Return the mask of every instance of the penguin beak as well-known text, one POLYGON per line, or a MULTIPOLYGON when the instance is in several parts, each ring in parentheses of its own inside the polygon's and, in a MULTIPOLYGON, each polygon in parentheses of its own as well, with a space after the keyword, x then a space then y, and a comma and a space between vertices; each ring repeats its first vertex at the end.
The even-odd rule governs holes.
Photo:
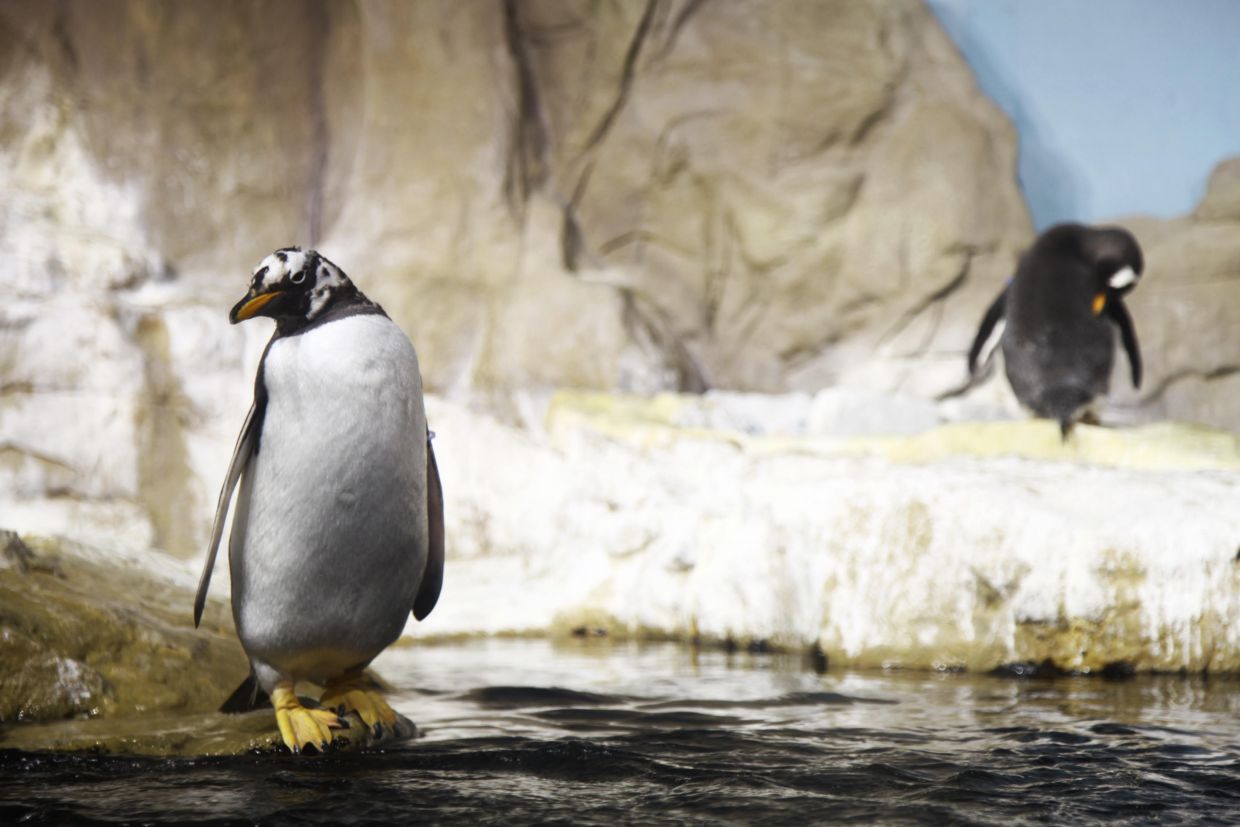
POLYGON ((256 295, 247 295, 232 308, 229 315, 230 323, 236 324, 260 314, 263 308, 279 295, 279 291, 275 291, 256 295))
POLYGON ((1107 299, 1106 292, 1099 292, 1093 299, 1092 307, 1093 315, 1097 316, 1101 314, 1105 307, 1107 299))

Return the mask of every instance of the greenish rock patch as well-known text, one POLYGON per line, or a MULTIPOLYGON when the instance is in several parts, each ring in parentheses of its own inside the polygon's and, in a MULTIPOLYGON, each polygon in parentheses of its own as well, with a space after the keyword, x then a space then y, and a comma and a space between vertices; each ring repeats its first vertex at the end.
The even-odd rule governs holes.
POLYGON ((6 532, 7 547, 23 550, 6 554, 6 560, 19 560, 0 571, 0 722, 45 721, 74 717, 132 717, 157 711, 199 713, 215 709, 248 672, 247 661, 231 630, 225 607, 213 604, 202 629, 194 630, 190 614, 191 596, 129 567, 108 567, 74 554, 71 545, 43 539, 21 540, 6 532))
MULTIPOLYGON (((0 531, 0 748, 33 751, 85 751, 132 755, 169 756, 226 755, 283 750, 271 708, 235 716, 215 712, 248 672, 248 663, 234 632, 226 603, 209 601, 200 629, 192 627, 192 595, 188 590, 119 561, 113 565, 97 561, 80 546, 45 538, 23 538, 10 531, 0 531)), ((416 734, 416 726, 401 716, 396 731, 378 739, 354 716, 349 716, 332 749, 348 749, 407 740, 416 734)))
MULTIPOLYGON (((140 717, 75 719, 13 727, 0 742, 0 747, 28 751, 80 752, 170 757, 217 756, 284 752, 271 709, 266 708, 239 715, 212 713, 184 714, 158 713, 140 717)), ((406 718, 399 716, 397 732, 377 739, 355 715, 343 719, 348 728, 337 731, 330 752, 396 743, 414 738, 417 728, 406 718)))

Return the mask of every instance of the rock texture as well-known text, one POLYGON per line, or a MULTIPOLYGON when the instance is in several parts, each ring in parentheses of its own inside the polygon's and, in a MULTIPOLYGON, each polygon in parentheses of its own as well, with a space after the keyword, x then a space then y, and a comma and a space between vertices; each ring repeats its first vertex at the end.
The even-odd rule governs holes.
MULTIPOLYGON (((250 668, 234 632, 226 602, 211 602, 198 630, 191 625, 194 576, 187 565, 154 551, 126 559, 78 545, 28 537, 0 529, 0 749, 89 751, 145 755, 224 755, 283 749, 270 708, 243 715, 224 715, 216 712, 250 668)), ((358 718, 350 716, 338 748, 367 746, 377 741, 358 718)), ((403 715, 396 739, 411 738, 417 729, 403 715)))
MULTIPOLYGON (((1191 215, 1164 221, 1146 218, 1120 219, 1140 237, 1146 253, 1146 278, 1128 302, 1138 327, 1149 380, 1137 395, 1125 390, 1116 402, 1135 406, 1141 419, 1184 419, 1240 432, 1240 158, 1234 158, 1216 167, 1203 200, 1191 215)), ((1113 389, 1126 389, 1128 383, 1118 376, 1112 380, 1113 389)))
POLYGON ((858 363, 876 355, 893 366, 937 335, 938 301, 966 283, 1000 276, 1029 232, 1024 207, 1009 181, 1014 160, 1011 128, 974 87, 969 73, 924 9, 909 3, 774 3, 755 8, 706 3, 625 5, 587 19, 559 2, 516 5, 519 66, 530 78, 527 116, 541 125, 542 192, 562 206, 564 265, 580 279, 616 284, 625 303, 631 334, 644 331, 675 375, 654 384, 619 383, 639 389, 727 387, 769 391, 850 381, 887 387, 901 380, 926 388, 916 370, 893 370, 877 378, 858 363))
POLYGON ((970 73, 920 3, 784 2, 739 5, 661 0, 625 4, 308 2, 191 4, 10 1, 0 6, 0 161, 11 195, 0 204, 0 241, 10 293, 0 319, 0 491, 12 504, 12 525, 112 537, 189 554, 197 551, 265 330, 229 330, 224 316, 254 262, 276 245, 314 243, 346 268, 415 338, 431 388, 519 418, 513 397, 528 388, 813 390, 832 384, 933 393, 956 381, 970 326, 1030 231, 1013 179, 1014 141, 1010 126, 973 85, 970 73))
MULTIPOLYGON (((288 755, 275 724, 271 709, 264 709, 238 715, 175 712, 159 709, 139 717, 115 718, 82 718, 34 723, 11 727, 0 735, 0 748, 34 752, 88 752, 94 754, 173 757, 236 756, 264 753, 288 755)), ((377 745, 385 747, 416 737, 416 726, 398 712, 399 735, 376 739, 356 715, 344 719, 346 729, 338 730, 329 752, 340 752, 377 745)))
POLYGON ((0 577, 0 723, 55 720, 73 717, 139 717, 152 713, 201 713, 215 710, 248 672, 247 662, 233 633, 227 607, 215 606, 199 631, 190 622, 191 591, 172 588, 160 571, 157 556, 149 555, 149 564, 157 570, 150 573, 62 543, 30 540, 28 545, 11 532, 0 532, 0 543, 6 544, 0 577))
POLYGON ((1162 424, 1119 430, 1082 426, 1065 445, 1053 423, 1024 421, 942 425, 904 436, 840 438, 813 400, 714 393, 705 397, 663 396, 650 402, 599 395, 560 395, 548 409, 546 437, 535 437, 441 401, 433 403, 454 553, 440 609, 410 634, 435 635, 604 631, 610 635, 775 645, 801 651, 817 645, 833 665, 989 670, 1006 664, 1044 661, 1068 671, 1135 670, 1240 671, 1240 569, 1235 550, 1240 533, 1240 439, 1226 433, 1162 424))

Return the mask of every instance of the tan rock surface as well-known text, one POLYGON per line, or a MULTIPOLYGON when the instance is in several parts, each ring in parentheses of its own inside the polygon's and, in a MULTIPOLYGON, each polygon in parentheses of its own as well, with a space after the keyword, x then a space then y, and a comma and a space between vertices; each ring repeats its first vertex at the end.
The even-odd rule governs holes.
MULTIPOLYGON (((31 538, 0 530, 0 749, 80 751, 151 755, 221 755, 281 749, 279 734, 270 707, 240 716, 215 712, 250 669, 234 632, 226 601, 209 601, 201 629, 192 628, 192 593, 154 572, 63 542, 31 538)), ((359 719, 350 715, 339 748, 366 746, 376 741, 359 719)), ((396 739, 412 738, 417 728, 403 717, 396 739)))
POLYGON ((6 563, 0 573, 0 722, 57 720, 72 717, 137 717, 150 713, 195 713, 215 710, 247 674, 249 667, 231 626, 226 606, 212 604, 200 630, 192 628, 192 595, 132 567, 109 565, 60 542, 29 540, 28 549, 11 532, 1 532, 0 542, 7 542, 6 563))
POLYGON ((1137 416, 1147 421, 1161 418, 1187 420, 1235 431, 1240 430, 1240 209, 1240 157, 1220 163, 1212 175, 1206 195, 1193 215, 1171 220, 1140 218, 1120 221, 1131 226, 1145 247, 1146 277, 1128 301, 1137 328, 1146 365, 1147 379, 1138 395, 1131 392, 1126 376, 1114 376, 1112 386, 1119 404, 1138 405, 1137 416))
MULTIPOLYGON (((592 10, 560 4, 227 3, 209 8, 137 2, 117 8, 77 1, 54 10, 38 3, 10 4, 2 21, 9 39, 26 47, 7 66, 11 77, 43 77, 41 104, 56 107, 55 123, 36 136, 51 148, 74 137, 103 180, 125 191, 151 267, 128 274, 130 281, 181 275, 205 298, 230 296, 242 274, 268 248, 291 241, 318 243, 366 282, 421 339, 432 386, 518 387, 530 383, 603 387, 624 384, 782 388, 835 376, 841 368, 812 377, 794 370, 860 329, 885 328, 960 277, 965 262, 980 256, 1002 272, 1029 229, 1012 177, 1013 135, 1003 118, 974 88, 967 70, 929 14, 917 3, 624 4, 592 10), (624 373, 621 357, 635 345, 650 367, 672 365, 675 372, 624 373), (537 318, 555 321, 554 349, 527 332, 537 318), (590 360, 573 353, 574 339, 592 347, 590 360)), ((54 249, 24 262, 35 274, 58 264, 54 249)), ((33 141, 34 131, 15 120, 4 131, 33 141)), ((17 166, 39 165, 28 152, 17 166)))

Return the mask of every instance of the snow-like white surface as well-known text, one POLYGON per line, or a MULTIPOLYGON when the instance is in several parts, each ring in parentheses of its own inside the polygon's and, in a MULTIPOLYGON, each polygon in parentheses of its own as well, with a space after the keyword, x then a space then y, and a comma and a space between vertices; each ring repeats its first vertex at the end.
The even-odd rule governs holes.
MULTIPOLYGON (((633 633, 766 640, 795 647, 817 643, 837 662, 987 668, 1028 655, 1017 641, 1019 625, 1127 624, 1114 633, 1138 648, 1116 650, 1147 667, 1222 668, 1240 654, 1240 575, 1235 558, 1240 530, 1240 473, 1235 469, 1105 467, 1082 462, 960 457, 923 464, 836 453, 787 440, 771 443, 739 433, 635 425, 627 434, 553 407, 546 442, 440 400, 429 407, 446 494, 450 557, 441 604, 426 622, 409 627, 411 635, 562 631, 582 625, 633 633)), ((1077 660, 1060 666, 1089 665, 1088 651, 1077 660)))

